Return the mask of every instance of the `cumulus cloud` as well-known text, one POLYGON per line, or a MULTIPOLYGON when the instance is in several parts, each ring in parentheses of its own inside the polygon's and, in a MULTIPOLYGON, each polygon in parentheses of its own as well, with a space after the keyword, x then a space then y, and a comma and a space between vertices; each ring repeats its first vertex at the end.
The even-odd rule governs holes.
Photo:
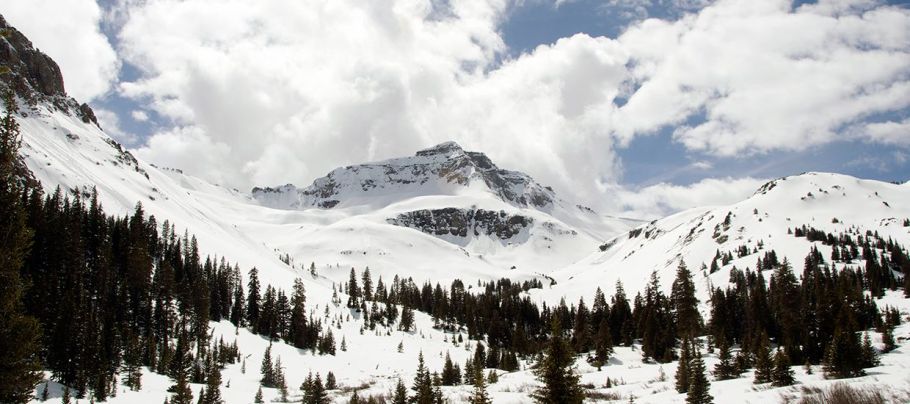
POLYGON ((860 136, 865 135, 870 139, 877 142, 906 146, 910 146, 910 118, 897 122, 891 121, 871 123, 864 125, 860 130, 860 136))
POLYGON ((116 79, 120 65, 115 51, 100 30, 102 15, 101 10, 94 0, 69 0, 65 1, 45 0, 5 0, 0 11, 9 23, 24 33, 36 47, 46 53, 58 63, 64 76, 66 89, 69 94, 81 102, 87 102, 108 92, 116 79), (53 10, 53 12, 44 12, 36 10, 53 10))
POLYGON ((768 180, 749 177, 743 178, 731 178, 715 178, 705 179, 689 185, 680 185, 661 183, 638 189, 630 189, 618 187, 614 190, 624 216, 647 219, 656 219, 671 213, 695 207, 731 204, 749 197, 768 180))
MULTIPOLYGON (((128 11, 118 12, 120 56, 141 71, 138 80, 121 84, 119 91, 175 125, 153 136, 137 153, 153 161, 181 167, 214 180, 241 187, 291 182, 305 184, 336 166, 410 154, 419 148, 454 139, 469 149, 483 151, 502 166, 525 171, 569 196, 609 203, 622 177, 622 165, 614 152, 635 138, 673 127, 674 139, 691 151, 729 156, 778 150, 797 150, 850 137, 843 128, 860 124, 866 117, 910 108, 910 11, 865 0, 831 0, 793 9, 789 1, 690 1, 693 11, 674 21, 651 19, 636 22, 617 38, 572 35, 510 60, 498 29, 513 2, 507 0, 465 1, 399 0, 381 3, 346 0, 308 2, 264 1, 151 0, 118 2, 128 11)), ((627 198, 630 209, 650 212, 687 207, 689 202, 722 201, 734 192, 707 191, 720 188, 721 182, 703 182, 694 187, 653 186, 643 190, 650 199, 627 198), (671 192, 683 202, 660 199, 658 192, 671 192), (685 197, 686 190, 719 198, 685 197)), ((883 143, 893 138, 870 129, 864 139, 883 143)), ((757 180, 727 180, 732 187, 751 187, 757 180)), ((696 170, 710 167, 707 161, 692 165, 696 170)))

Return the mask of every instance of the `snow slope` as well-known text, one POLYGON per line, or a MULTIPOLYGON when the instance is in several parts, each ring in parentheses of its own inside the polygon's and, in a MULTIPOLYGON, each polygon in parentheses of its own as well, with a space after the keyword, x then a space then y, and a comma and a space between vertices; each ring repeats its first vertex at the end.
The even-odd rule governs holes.
MULTIPOLYGON (((861 234, 876 232, 885 240, 891 238, 904 245, 910 245, 910 227, 903 227, 903 220, 910 217, 910 188, 885 182, 860 179, 846 175, 813 172, 769 181, 746 200, 727 206, 690 209, 650 223, 608 241, 605 250, 596 252, 575 264, 563 268, 551 274, 560 284, 551 291, 541 293, 541 298, 554 301, 566 294, 567 299, 591 295, 598 285, 609 294, 617 280, 622 280, 626 290, 634 293, 643 289, 653 270, 660 276, 662 286, 669 292, 679 261, 683 260, 694 273, 697 288, 703 302, 707 299, 708 285, 722 286, 727 284, 731 267, 754 269, 759 256, 770 250, 775 250, 780 260, 787 258, 799 275, 805 257, 814 245, 827 259, 831 254, 830 247, 788 234, 788 230, 804 225, 835 234, 842 232, 861 234), (716 253, 733 252, 743 244, 751 250, 759 248, 759 253, 737 258, 710 275, 700 269, 704 263, 708 267, 716 253), (725 227, 724 222, 729 214, 730 224, 725 227)), ((862 266, 861 260, 852 265, 862 266)))

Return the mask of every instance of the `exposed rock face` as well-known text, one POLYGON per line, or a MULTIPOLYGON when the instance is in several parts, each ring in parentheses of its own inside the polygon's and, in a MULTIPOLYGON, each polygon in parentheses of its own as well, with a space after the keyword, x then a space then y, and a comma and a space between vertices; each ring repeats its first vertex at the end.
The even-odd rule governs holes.
POLYGON ((19 97, 32 107, 42 102, 78 116, 85 122, 97 124, 97 120, 93 111, 87 104, 80 104, 66 95, 63 77, 59 67, 49 56, 34 48, 33 44, 19 31, 8 24, 4 18, 0 15, 0 30, 3 34, 0 38, 0 70, 9 70, 0 76, 0 89, 12 88, 19 97))
POLYGON ((431 210, 419 210, 401 214, 394 218, 386 219, 389 223, 399 226, 413 228, 428 234, 438 236, 444 236, 449 235, 467 238, 470 234, 476 237, 481 235, 494 236, 502 240, 507 240, 515 236, 533 223, 533 219, 519 215, 510 215, 503 211, 494 211, 479 209, 444 208, 431 210))
POLYGON ((484 153, 465 151, 455 142, 447 142, 418 152, 413 156, 335 169, 326 176, 317 179, 307 188, 299 189, 290 184, 274 188, 253 188, 253 196, 266 206, 285 209, 294 209, 311 207, 330 208, 342 203, 359 199, 364 200, 391 194, 408 195, 446 193, 445 189, 482 186, 502 200, 518 207, 545 208, 553 204, 556 198, 552 189, 540 185, 527 175, 519 172, 500 169, 484 153))

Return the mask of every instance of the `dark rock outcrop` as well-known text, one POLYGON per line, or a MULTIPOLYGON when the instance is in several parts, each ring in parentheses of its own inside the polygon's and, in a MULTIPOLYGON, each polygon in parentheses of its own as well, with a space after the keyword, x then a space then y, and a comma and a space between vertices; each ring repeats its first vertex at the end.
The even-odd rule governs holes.
POLYGON ((63 76, 57 63, 47 55, 34 47, 27 37, 11 25, 0 15, 0 72, 0 90, 6 91, 7 88, 12 88, 15 93, 31 107, 44 103, 80 117, 84 122, 98 124, 94 112, 87 104, 80 104, 66 94, 64 84, 63 76))
POLYGON ((459 237, 478 236, 483 235, 494 236, 502 240, 507 240, 515 236, 533 223, 533 219, 525 216, 509 214, 503 211, 494 211, 479 209, 444 208, 440 209, 411 211, 386 220, 390 223, 399 226, 416 229, 428 234, 438 236, 450 235, 459 237))

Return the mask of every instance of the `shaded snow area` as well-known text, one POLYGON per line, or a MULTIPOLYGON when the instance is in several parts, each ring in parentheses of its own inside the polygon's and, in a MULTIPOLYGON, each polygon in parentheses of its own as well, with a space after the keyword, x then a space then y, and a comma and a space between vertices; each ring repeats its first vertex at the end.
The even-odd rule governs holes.
MULTIPOLYGON (((173 168, 156 167, 133 157, 95 126, 57 110, 45 109, 20 119, 23 136, 22 157, 49 193, 59 186, 63 192, 87 195, 94 186, 107 213, 126 215, 139 203, 160 222, 167 220, 197 237, 201 253, 223 257, 239 265, 244 275, 255 266, 261 282, 290 292, 294 279, 302 278, 307 292, 307 307, 331 326, 338 345, 344 339, 348 349, 333 355, 316 355, 275 341, 271 355, 283 362, 292 400, 299 400, 299 386, 310 372, 334 373, 341 389, 329 393, 336 402, 346 402, 354 388, 362 396, 388 394, 400 377, 410 387, 421 351, 431 371, 441 371, 446 352, 462 367, 479 341, 457 342, 457 335, 436 330, 429 315, 416 312, 416 329, 410 333, 382 327, 366 331, 359 314, 332 303, 332 283, 346 281, 352 267, 360 273, 368 266, 375 281, 381 276, 387 284, 394 276, 411 277, 418 286, 428 280, 446 287, 456 278, 468 285, 501 278, 541 280, 545 287, 527 292, 532 299, 549 304, 591 299, 597 287, 610 292, 620 280, 631 297, 643 289, 654 270, 668 293, 680 259, 692 269, 703 316, 707 317, 708 288, 727 286, 732 268, 753 268, 761 254, 773 250, 798 270, 813 246, 826 258, 832 255, 831 246, 792 234, 802 226, 836 234, 868 235, 910 246, 910 187, 826 173, 810 173, 771 181, 746 200, 727 206, 693 209, 649 223, 611 218, 564 199, 524 174, 498 168, 483 155, 446 143, 405 158, 337 169, 302 190, 292 185, 254 190, 255 195, 209 183, 173 168), (731 253, 733 258, 709 272, 714 257, 731 253)), ((598 370, 580 358, 576 365, 583 382, 605 399, 643 403, 685 402, 672 386, 677 364, 643 363, 639 347, 618 347, 607 365, 598 370)), ((222 395, 227 403, 251 403, 259 385, 261 359, 270 341, 224 322, 211 324, 215 339, 237 344, 246 364, 230 364, 223 372, 222 395)), ((782 388, 753 384, 751 371, 734 380, 711 382, 715 403, 781 403, 838 381, 824 380, 819 366, 809 375, 802 366, 793 366, 798 384, 782 388)), ((906 321, 894 331, 898 349, 881 356, 881 365, 867 370, 867 376, 848 380, 851 385, 876 389, 894 402, 910 402, 910 326, 906 321)), ((495 403, 527 403, 537 381, 524 360, 519 371, 501 375, 488 389, 495 403)), ((172 380, 145 370, 139 393, 120 387, 111 403, 163 403, 172 380)), ((899 292, 888 292, 878 305, 897 307, 905 321, 910 317, 910 301, 899 292)), ((465 402, 471 386, 442 387, 450 402, 465 402)), ((862 259, 834 264, 837 268, 865 266, 862 259)), ((50 382, 49 395, 59 402, 61 386, 50 382)), ((265 402, 274 401, 279 392, 267 388, 263 390, 265 402)), ((704 354, 708 370, 717 362, 716 352, 704 354)), ((881 335, 872 332, 874 343, 881 345, 881 335)), ((201 385, 192 385, 196 397, 201 385)))

